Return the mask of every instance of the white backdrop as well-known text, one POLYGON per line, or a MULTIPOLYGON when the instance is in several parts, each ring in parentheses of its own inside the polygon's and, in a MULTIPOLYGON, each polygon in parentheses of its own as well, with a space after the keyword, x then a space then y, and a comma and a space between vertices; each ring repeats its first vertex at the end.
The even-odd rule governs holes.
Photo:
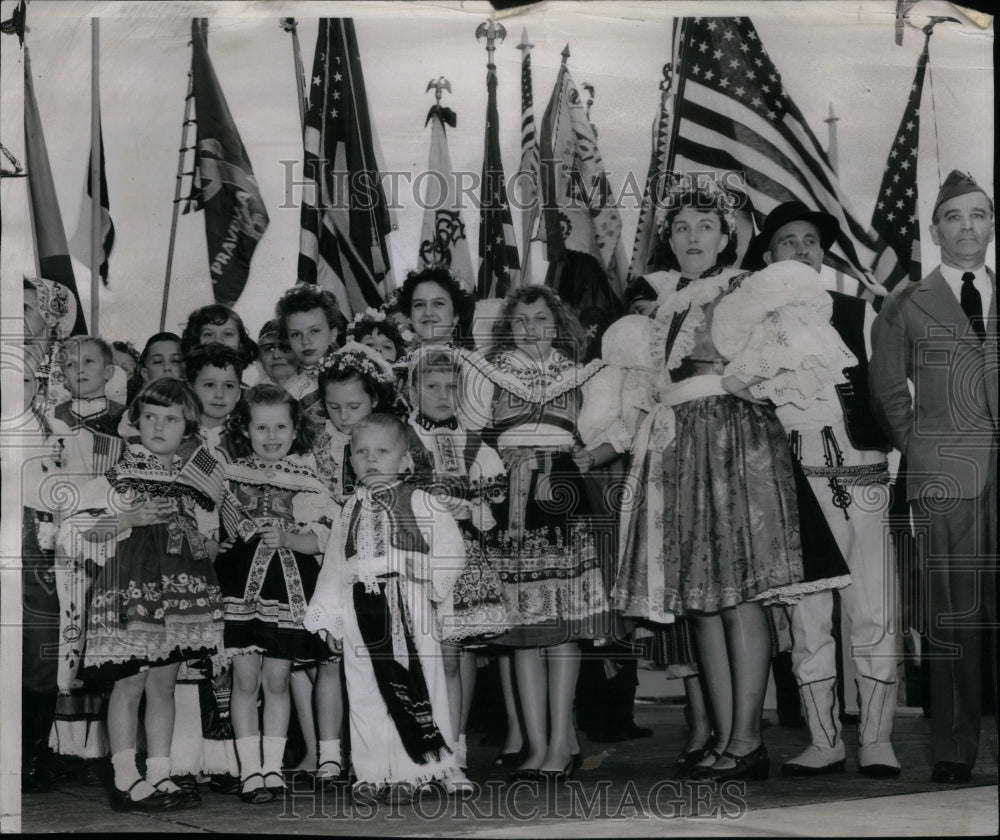
MULTIPOLYGON (((101 17, 101 97, 110 199, 117 237, 111 260, 111 287, 101 293, 101 334, 140 342, 158 326, 190 51, 190 17, 209 17, 209 52, 259 182, 272 221, 254 256, 249 282, 237 307, 254 332, 269 316, 278 292, 295 281, 298 246, 298 190, 286 191, 289 160, 295 180, 301 178, 301 146, 290 36, 279 27, 280 16, 296 16, 307 75, 311 65, 319 16, 354 16, 370 104, 387 170, 417 175, 426 165, 430 135, 423 122, 434 95, 425 91, 428 80, 444 74, 453 87, 443 102, 458 113, 458 127, 448 132, 453 167, 478 174, 481 169, 485 113, 485 50, 473 34, 491 10, 487 3, 451 4, 242 2, 193 3, 32 1, 28 9, 30 51, 37 97, 68 238, 73 238, 80 216, 90 140, 90 15, 101 17)), ((569 64, 575 83, 592 82, 597 92, 591 115, 613 189, 620 189, 629 171, 641 185, 645 177, 662 65, 670 59, 671 18, 687 14, 750 15, 791 96, 825 145, 830 104, 837 113, 841 178, 858 217, 867 224, 922 44, 922 33, 908 28, 902 48, 893 43, 894 2, 547 3, 501 17, 509 35, 497 51, 501 145, 508 178, 517 170, 520 153, 520 38, 524 26, 535 46, 532 53, 536 122, 539 127, 565 44, 571 45, 569 64)), ((925 84, 919 176, 922 226, 925 231, 939 176, 956 167, 971 172, 982 183, 993 183, 992 29, 981 30, 963 17, 963 25, 940 24, 931 41, 931 69, 925 84)), ((167 327, 175 330, 194 307, 211 301, 202 214, 180 217, 167 327)), ((0 267, 5 285, 35 270, 24 178, 2 180, 3 237, 0 267)), ((22 109, 23 58, 13 37, 3 37, 1 139, 23 162, 22 109)), ((390 248, 397 278, 416 263, 422 211, 404 189, 390 248)), ((921 2, 911 16, 921 26, 930 14, 961 15, 945 2, 921 2)), ((630 254, 638 210, 623 208, 625 251, 630 254)), ((89 314, 89 270, 77 263, 77 282, 89 314)), ((463 214, 476 255, 478 212, 473 206, 463 214)), ((937 254, 924 233, 924 265, 936 264, 937 254)), ((1 0, 2 18, 11 16, 14 0, 1 0)), ((545 270, 536 245, 535 280, 545 270)))

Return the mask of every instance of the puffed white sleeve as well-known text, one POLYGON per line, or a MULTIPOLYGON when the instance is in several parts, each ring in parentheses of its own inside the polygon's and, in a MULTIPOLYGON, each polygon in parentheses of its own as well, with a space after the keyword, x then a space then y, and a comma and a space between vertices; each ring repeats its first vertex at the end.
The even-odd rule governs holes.
POLYGON ((607 365, 585 383, 582 389, 583 400, 578 420, 578 430, 581 438, 586 446, 593 448, 607 442, 619 453, 630 452, 641 418, 656 406, 649 372, 642 370, 611 365, 607 365))
POLYGON ((447 600, 466 563, 465 545, 461 532, 454 517, 422 490, 414 490, 411 499, 411 506, 415 519, 429 547, 427 571, 430 583, 430 598, 438 604, 447 600))
MULTIPOLYGON (((338 640, 343 637, 343 615, 347 605, 348 585, 347 562, 344 550, 344 525, 340 514, 337 510, 332 517, 322 563, 313 595, 309 602, 304 619, 304 627, 309 631, 319 633, 325 631, 338 640)), ((336 503, 331 502, 331 513, 336 506, 336 503)))
POLYGON ((793 404, 805 409, 830 386, 846 381, 844 369, 856 365, 858 361, 831 324, 832 299, 820 285, 814 269, 794 261, 783 261, 771 265, 745 279, 741 286, 723 298, 713 310, 712 338, 717 350, 729 361, 725 372, 747 382, 759 377, 763 380, 749 389, 759 399, 769 399, 777 405, 793 404))

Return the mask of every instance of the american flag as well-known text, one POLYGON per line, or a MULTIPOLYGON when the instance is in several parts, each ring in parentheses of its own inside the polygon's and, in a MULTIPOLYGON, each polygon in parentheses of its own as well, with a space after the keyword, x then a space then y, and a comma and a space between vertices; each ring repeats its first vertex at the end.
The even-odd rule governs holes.
POLYGON ((524 28, 521 43, 518 48, 522 50, 521 81, 521 156, 518 183, 521 191, 520 202, 523 213, 523 231, 522 244, 526 254, 530 254, 534 223, 539 218, 538 195, 539 150, 534 118, 531 61, 530 49, 533 45, 528 42, 527 32, 524 28))
POLYGON ((928 32, 896 136, 888 156, 872 219, 872 227, 880 236, 879 248, 874 270, 876 278, 889 290, 906 277, 914 281, 920 280, 921 274, 917 178, 917 161, 919 141, 919 110, 928 55, 930 32, 928 32))
POLYGON ((678 70, 672 145, 666 168, 680 173, 742 171, 746 174, 746 190, 761 220, 780 203, 796 199, 836 216, 842 230, 826 257, 827 265, 860 278, 873 255, 874 239, 850 212, 848 201, 827 156, 794 102, 789 98, 779 75, 749 18, 681 18, 674 51, 674 65, 678 70))
POLYGON ((497 80, 495 65, 489 64, 487 78, 488 99, 484 156, 481 187, 479 254, 481 259, 477 288, 479 298, 505 297, 512 289, 517 287, 520 277, 520 264, 506 188, 499 141, 499 125, 496 94, 497 80))
POLYGON ((317 186, 303 191, 298 281, 316 283, 332 292, 346 316, 370 307, 377 307, 386 299, 389 282, 389 252, 386 237, 394 229, 381 183, 376 148, 353 21, 349 18, 322 18, 320 24, 309 90, 304 131, 304 175, 317 186))
POLYGON ((652 260, 656 242, 655 213, 661 174, 666 171, 671 125, 669 102, 671 95, 670 70, 665 68, 665 78, 661 85, 661 98, 659 110, 653 127, 652 150, 628 274, 628 280, 640 277, 653 269, 652 260))

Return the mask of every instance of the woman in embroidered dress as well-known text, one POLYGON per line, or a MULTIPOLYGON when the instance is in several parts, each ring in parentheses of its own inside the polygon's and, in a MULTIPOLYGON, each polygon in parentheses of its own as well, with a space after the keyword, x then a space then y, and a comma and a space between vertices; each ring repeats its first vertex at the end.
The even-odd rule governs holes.
POLYGON ((281 770, 290 712, 289 676, 292 660, 313 661, 326 658, 326 647, 302 626, 306 604, 313 591, 319 571, 319 558, 329 533, 329 494, 311 467, 312 428, 297 402, 285 391, 273 385, 258 385, 248 391, 232 424, 235 459, 225 466, 229 487, 223 502, 222 519, 224 542, 232 545, 218 556, 217 564, 225 612, 225 648, 233 667, 231 713, 241 777, 241 798, 250 803, 264 802, 286 790, 281 770), (264 693, 263 738, 258 729, 257 696, 262 685, 264 693))
POLYGON ((715 741, 692 774, 698 779, 767 778, 770 763, 759 732, 771 652, 770 631, 762 603, 792 598, 809 588, 846 584, 846 566, 824 551, 831 565, 805 576, 796 483, 789 447, 771 402, 789 377, 806 392, 817 382, 800 382, 794 373, 807 369, 824 382, 842 377, 842 345, 817 307, 815 286, 793 282, 779 290, 762 274, 749 277, 727 267, 736 251, 732 196, 713 185, 700 191, 682 183, 667 196, 657 218, 664 254, 674 269, 651 276, 650 283, 661 291, 656 317, 666 330, 665 372, 657 384, 661 408, 651 414, 637 437, 633 473, 645 491, 643 501, 623 528, 625 543, 613 604, 627 615, 643 614, 662 621, 672 615, 689 617, 714 723, 715 741), (749 302, 773 294, 773 303, 753 308, 757 319, 743 318, 749 302))
POLYGON ((200 401, 187 384, 175 379, 161 379, 144 387, 128 410, 131 423, 138 426, 139 443, 129 444, 118 464, 107 473, 107 480, 122 500, 115 524, 119 537, 104 544, 107 559, 93 586, 82 677, 114 681, 108 705, 108 733, 114 771, 111 805, 117 810, 157 810, 201 804, 196 793, 184 793, 169 779, 170 748, 174 719, 174 686, 180 662, 216 654, 222 646, 222 603, 212 560, 219 545, 203 535, 217 530, 216 505, 222 494, 223 476, 219 464, 197 440, 200 401), (135 764, 136 731, 143 694, 145 698, 145 726, 148 755, 144 780, 135 764), (187 459, 179 455, 183 444, 195 438, 187 459))
POLYGON ((498 527, 486 539, 489 560, 500 575, 512 629, 495 642, 511 648, 529 748, 514 778, 538 778, 541 771, 570 772, 577 746, 573 718, 573 699, 579 667, 579 639, 602 639, 607 632, 608 607, 581 469, 592 464, 592 454, 582 449, 579 431, 590 405, 588 382, 604 365, 597 360, 582 368, 575 359, 585 346, 585 336, 575 317, 549 287, 525 286, 507 298, 495 331, 498 347, 490 362, 481 354, 466 356, 462 401, 467 416, 498 433, 497 446, 509 474, 507 501, 497 508, 498 527))

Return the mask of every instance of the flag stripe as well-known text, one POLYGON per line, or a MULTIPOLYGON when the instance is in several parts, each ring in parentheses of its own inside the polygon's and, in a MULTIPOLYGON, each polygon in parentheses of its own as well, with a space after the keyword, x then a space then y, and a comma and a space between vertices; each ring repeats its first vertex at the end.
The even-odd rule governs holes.
POLYGON ((376 146, 352 18, 322 18, 319 26, 303 134, 304 177, 314 187, 303 192, 298 278, 300 282, 317 283, 333 293, 347 317, 369 306, 378 306, 386 297, 389 268, 389 251, 386 238, 393 227, 379 175, 376 146))

